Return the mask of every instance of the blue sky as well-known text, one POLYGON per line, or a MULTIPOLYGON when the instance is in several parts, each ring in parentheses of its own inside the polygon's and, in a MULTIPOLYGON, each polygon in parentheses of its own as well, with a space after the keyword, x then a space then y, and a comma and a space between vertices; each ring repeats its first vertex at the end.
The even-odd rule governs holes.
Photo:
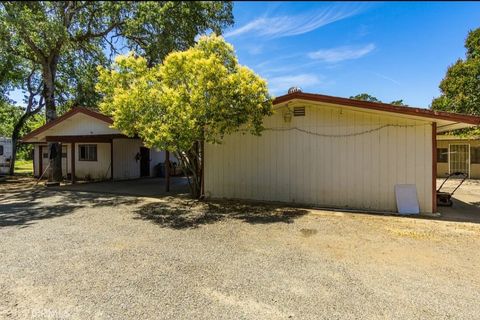
MULTIPOLYGON (((282 95, 292 86, 300 86, 303 91, 345 97, 365 92, 373 95, 385 102, 401 99, 410 106, 429 107, 433 97, 439 96, 438 86, 448 67, 465 54, 464 41, 469 30, 480 27, 480 2, 356 2, 234 2, 235 25, 224 32, 227 41, 233 44, 241 63, 248 66, 267 80, 272 94, 276 96, 282 95)), ((11 97, 22 105, 22 93, 16 90, 11 97)))
POLYGON ((303 91, 346 97, 365 92, 373 95, 386 102, 402 99, 410 106, 428 107, 433 97, 440 95, 438 85, 444 76, 448 66, 464 56, 464 40, 469 30, 480 27, 480 3, 468 2, 409 2, 387 3, 291 2, 236 2, 234 6, 235 25, 227 30, 224 35, 228 42, 233 44, 241 63, 249 67, 266 79, 273 94, 277 96, 284 94, 290 86, 300 86, 303 91))

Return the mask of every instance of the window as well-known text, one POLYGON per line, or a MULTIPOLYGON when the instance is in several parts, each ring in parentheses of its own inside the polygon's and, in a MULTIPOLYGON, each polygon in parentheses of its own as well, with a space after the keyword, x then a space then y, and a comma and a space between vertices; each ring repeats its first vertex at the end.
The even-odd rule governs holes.
POLYGON ((48 153, 43 153, 43 158, 48 159, 48 153))
POLYGON ((448 148, 437 148, 437 162, 440 163, 448 163, 448 148))
POLYGON ((480 147, 471 147, 470 150, 471 163, 474 164, 480 164, 480 147))
POLYGON ((4 155, 4 146, 2 145, 0 145, 0 156, 4 155))
POLYGON ((79 145, 79 161, 97 161, 97 145, 79 145))

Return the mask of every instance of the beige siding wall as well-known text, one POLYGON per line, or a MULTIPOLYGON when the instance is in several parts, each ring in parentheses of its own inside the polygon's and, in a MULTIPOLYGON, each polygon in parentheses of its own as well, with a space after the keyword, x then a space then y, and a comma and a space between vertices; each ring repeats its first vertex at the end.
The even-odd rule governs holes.
MULTIPOLYGON (((437 148, 447 148, 448 150, 450 144, 466 144, 470 145, 470 148, 476 147, 480 147, 480 140, 437 140, 437 148)), ((437 163, 437 177, 446 177, 449 173, 449 163, 437 163)), ((470 178, 476 179, 480 179, 480 164, 474 164, 470 163, 470 178)))
MULTIPOLYGON (((91 179, 98 180, 104 180, 110 178, 110 143, 85 143, 86 144, 93 144, 97 145, 97 161, 79 161, 79 146, 84 143, 75 144, 76 149, 75 152, 75 176, 80 179, 85 179, 88 175, 91 179)), ((68 155, 68 159, 70 159, 70 155, 68 155)))
MULTIPOLYGON (((114 178, 117 180, 135 179, 140 177, 140 162, 135 161, 135 156, 139 151, 142 144, 140 140, 136 139, 114 139, 114 178)), ((79 161, 79 147, 82 143, 77 143, 75 153, 75 165, 76 177, 83 180, 88 174, 94 180, 110 179, 110 143, 84 143, 86 144, 93 144, 97 145, 97 161, 79 161)), ((67 158, 62 158, 62 171, 65 178, 71 171, 71 144, 62 144, 63 152, 67 154, 67 158)), ((39 145, 35 145, 34 150, 34 172, 35 176, 41 175, 48 165, 48 157, 43 159, 43 169, 40 171, 39 164, 39 145)), ((151 150, 151 160, 150 164, 152 177, 155 173, 154 166, 165 160, 165 151, 151 150)), ((42 153, 48 153, 47 146, 43 145, 42 153)))
POLYGON ((112 134, 117 134, 121 133, 117 130, 109 127, 108 123, 84 114, 79 113, 67 119, 55 126, 51 128, 45 133, 51 136, 74 135, 89 135, 112 134))
POLYGON ((140 176, 140 161, 135 160, 135 155, 139 152, 142 145, 141 141, 137 139, 115 139, 113 146, 114 160, 115 158, 114 167, 114 179, 119 180, 139 178, 140 176))
POLYGON ((206 196, 304 203, 321 206, 342 207, 363 209, 396 211, 394 188, 395 184, 416 184, 421 212, 432 212, 432 144, 430 123, 375 114, 344 110, 336 107, 318 106, 306 106, 306 117, 294 117, 289 125, 283 121, 282 109, 265 120, 264 127, 283 129, 294 127, 322 134, 335 135, 351 134, 374 129, 386 124, 411 125, 412 127, 390 127, 369 133, 350 137, 321 137, 297 131, 264 131, 261 137, 238 134, 227 137, 222 145, 206 145, 205 176, 206 196))

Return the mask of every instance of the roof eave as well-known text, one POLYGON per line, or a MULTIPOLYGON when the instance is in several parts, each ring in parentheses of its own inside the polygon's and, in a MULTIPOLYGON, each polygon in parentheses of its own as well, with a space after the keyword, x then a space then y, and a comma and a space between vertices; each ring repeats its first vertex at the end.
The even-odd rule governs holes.
POLYGON ((442 120, 467 124, 470 126, 476 126, 480 125, 480 117, 476 116, 454 113, 435 111, 427 109, 417 108, 380 103, 352 99, 316 94, 298 92, 288 94, 275 98, 273 102, 274 105, 296 100, 303 100, 315 102, 320 102, 359 108, 406 115, 425 118, 432 120, 442 120))

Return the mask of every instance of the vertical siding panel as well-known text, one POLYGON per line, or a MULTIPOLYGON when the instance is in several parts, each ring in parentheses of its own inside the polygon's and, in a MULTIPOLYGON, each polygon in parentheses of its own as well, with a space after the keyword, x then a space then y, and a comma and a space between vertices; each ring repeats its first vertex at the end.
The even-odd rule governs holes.
MULTIPOLYGON (((348 141, 346 137, 341 137, 339 143, 335 149, 340 149, 341 179, 340 190, 344 190, 340 195, 340 199, 339 205, 343 207, 348 203, 348 161, 347 157, 348 141)), ((341 135, 346 135, 348 132, 349 121, 348 116, 348 111, 343 111, 343 113, 340 117, 341 121, 341 135)))
POLYGON ((407 147, 407 159, 406 167, 407 169, 406 182, 410 184, 415 184, 415 159, 420 155, 416 153, 415 142, 416 138, 415 134, 418 123, 416 121, 412 124, 416 126, 407 129, 407 135, 406 139, 407 147))
POLYGON ((216 150, 216 145, 212 144, 206 144, 205 147, 205 184, 206 190, 215 195, 218 195, 218 187, 217 189, 218 184, 219 176, 223 167, 218 164, 217 158, 221 156, 216 150), (218 170, 215 169, 218 168, 218 170))
POLYGON ((258 158, 257 147, 259 138, 248 133, 249 139, 249 151, 251 154, 251 158, 252 159, 248 160, 250 173, 249 173, 246 187, 248 194, 248 198, 252 199, 256 197, 258 186, 258 182, 256 178, 257 176, 258 158))
POLYGON ((425 212, 431 212, 433 208, 432 207, 432 191, 433 193, 432 186, 432 160, 433 162, 432 155, 432 125, 425 125, 425 133, 424 138, 426 142, 427 147, 424 152, 425 154, 425 162, 424 160, 426 174, 423 175, 424 179, 425 200, 424 201, 425 212))
POLYGON ((248 194, 246 186, 248 175, 251 173, 250 168, 251 155, 249 151, 249 136, 243 133, 236 136, 239 138, 237 144, 240 149, 240 155, 239 159, 241 163, 241 168, 242 168, 239 181, 241 181, 240 188, 240 198, 248 198, 248 194))
MULTIPOLYGON (((373 165, 371 155, 372 157, 373 144, 375 143, 374 138, 376 133, 362 134, 362 142, 363 162, 365 165, 364 169, 362 172, 362 189, 364 193, 362 200, 363 200, 363 208, 372 208, 372 198, 377 196, 373 192, 371 182, 374 176, 374 173, 371 169, 373 165)), ((367 113, 364 117, 365 126, 364 126, 362 131, 368 130, 373 128, 372 123, 372 116, 367 113)))
MULTIPOLYGON (((381 130, 375 132, 374 146, 375 146, 373 153, 373 162, 374 164, 373 169, 373 173, 375 178, 372 180, 373 186, 372 190, 373 190, 375 194, 374 203, 374 208, 378 210, 381 208, 382 200, 381 174, 382 170, 382 163, 386 161, 382 161, 382 149, 381 147, 383 130, 379 129, 381 130)), ((381 126, 380 116, 374 116, 375 121, 374 122, 377 128, 381 126)))
MULTIPOLYGON (((333 188, 332 193, 332 200, 330 204, 333 206, 338 206, 341 202, 341 194, 344 192, 340 192, 341 188, 341 172, 342 170, 337 171, 332 168, 331 172, 333 188)), ((332 138, 329 150, 330 155, 331 163, 336 165, 341 170, 341 153, 339 146, 342 142, 342 138, 336 137, 332 138)), ((335 125, 332 131, 334 135, 338 135, 342 134, 340 110, 336 109, 332 109, 332 118, 335 125)))
MULTIPOLYGON (((314 158, 312 172, 313 183, 311 193, 312 191, 312 202, 316 205, 320 205, 320 199, 319 190, 321 186, 321 183, 325 178, 321 176, 321 153, 325 152, 322 148, 321 137, 315 135, 315 139, 312 143, 312 147, 314 150, 313 156, 314 158)), ((313 129, 314 132, 321 133, 319 125, 320 117, 320 113, 318 109, 312 107, 312 111, 314 111, 314 119, 315 125, 313 129)))
MULTIPOLYGON (((388 149, 389 169, 385 177, 389 182, 387 186, 387 202, 391 210, 397 209, 393 206, 392 206, 394 198, 394 186, 398 178, 397 153, 398 148, 397 129, 396 127, 388 127, 388 149)), ((393 119, 389 119, 388 121, 393 124, 395 124, 395 120, 394 122, 393 119)))
POLYGON ((240 158, 241 151, 239 146, 237 142, 239 140, 238 135, 234 135, 231 143, 230 148, 231 152, 234 156, 229 158, 231 163, 232 163, 232 167, 236 169, 234 172, 227 172, 229 179, 230 183, 234 191, 235 198, 240 198, 240 190, 239 186, 242 173, 241 163, 240 158))
MULTIPOLYGON (((396 161, 395 172, 396 177, 394 179, 394 184, 404 183, 404 161, 405 157, 404 138, 403 131, 400 127, 395 127, 396 136, 394 144, 396 145, 395 157, 396 161)), ((397 121, 396 122, 397 126, 402 124, 397 121)))
MULTIPOLYGON (((332 161, 333 147, 333 141, 338 138, 332 137, 323 137, 318 139, 322 141, 321 143, 326 146, 324 151, 321 156, 321 163, 324 169, 323 172, 323 178, 325 182, 321 182, 320 186, 322 186, 324 201, 325 206, 332 206, 333 191, 335 188, 334 181, 336 180, 333 175, 333 172, 336 171, 337 165, 332 161)), ((332 124, 333 124, 335 120, 332 108, 325 108, 325 115, 323 123, 323 133, 330 135, 334 135, 332 124)))
MULTIPOLYGON (((284 174, 282 171, 281 173, 279 168, 280 162, 280 154, 278 150, 279 147, 277 143, 278 138, 281 134, 281 131, 271 131, 271 137, 270 142, 271 140, 270 146, 269 144, 270 155, 269 159, 271 160, 272 164, 271 168, 269 168, 269 173, 270 187, 267 194, 268 194, 269 199, 276 200, 278 199, 278 194, 279 190, 277 181, 280 176, 284 174)), ((272 127, 275 126, 272 122, 272 127)))
MULTIPOLYGON (((395 210, 394 185, 400 183, 416 183, 419 196, 419 200, 424 211, 431 205, 431 183, 430 179, 431 143, 430 127, 419 126, 412 128, 389 127, 370 133, 347 137, 322 137, 296 131, 266 131, 259 137, 238 134, 227 137, 223 145, 209 146, 207 154, 210 163, 206 165, 206 185, 216 196, 221 194, 227 197, 301 202, 323 206, 335 206, 387 210, 395 210)), ((284 123, 281 111, 265 120, 265 127, 291 127, 296 126, 310 131, 328 134, 349 134, 366 131, 387 124, 415 124, 413 120, 401 120, 397 117, 376 115, 339 108, 320 105, 316 107, 307 107, 306 117, 294 117, 290 124, 284 123)))
MULTIPOLYGON (((347 163, 347 178, 346 184, 347 182, 346 190, 348 191, 347 196, 348 202, 348 206, 352 207, 356 206, 355 189, 355 165, 356 160, 357 162, 356 156, 354 152, 355 148, 355 138, 351 136, 346 137, 348 147, 345 152, 347 163)), ((349 112, 350 114, 349 120, 349 124, 347 128, 347 133, 350 134, 356 131, 356 121, 354 112, 349 112)))
MULTIPOLYGON (((424 126, 416 126, 415 129, 415 155, 416 153, 415 161, 415 165, 413 169, 416 177, 421 177, 424 173, 424 158, 426 146, 425 145, 425 130, 424 126)), ((422 180, 422 185, 419 185, 417 188, 419 199, 422 202, 425 198, 425 194, 424 183, 422 180)))

